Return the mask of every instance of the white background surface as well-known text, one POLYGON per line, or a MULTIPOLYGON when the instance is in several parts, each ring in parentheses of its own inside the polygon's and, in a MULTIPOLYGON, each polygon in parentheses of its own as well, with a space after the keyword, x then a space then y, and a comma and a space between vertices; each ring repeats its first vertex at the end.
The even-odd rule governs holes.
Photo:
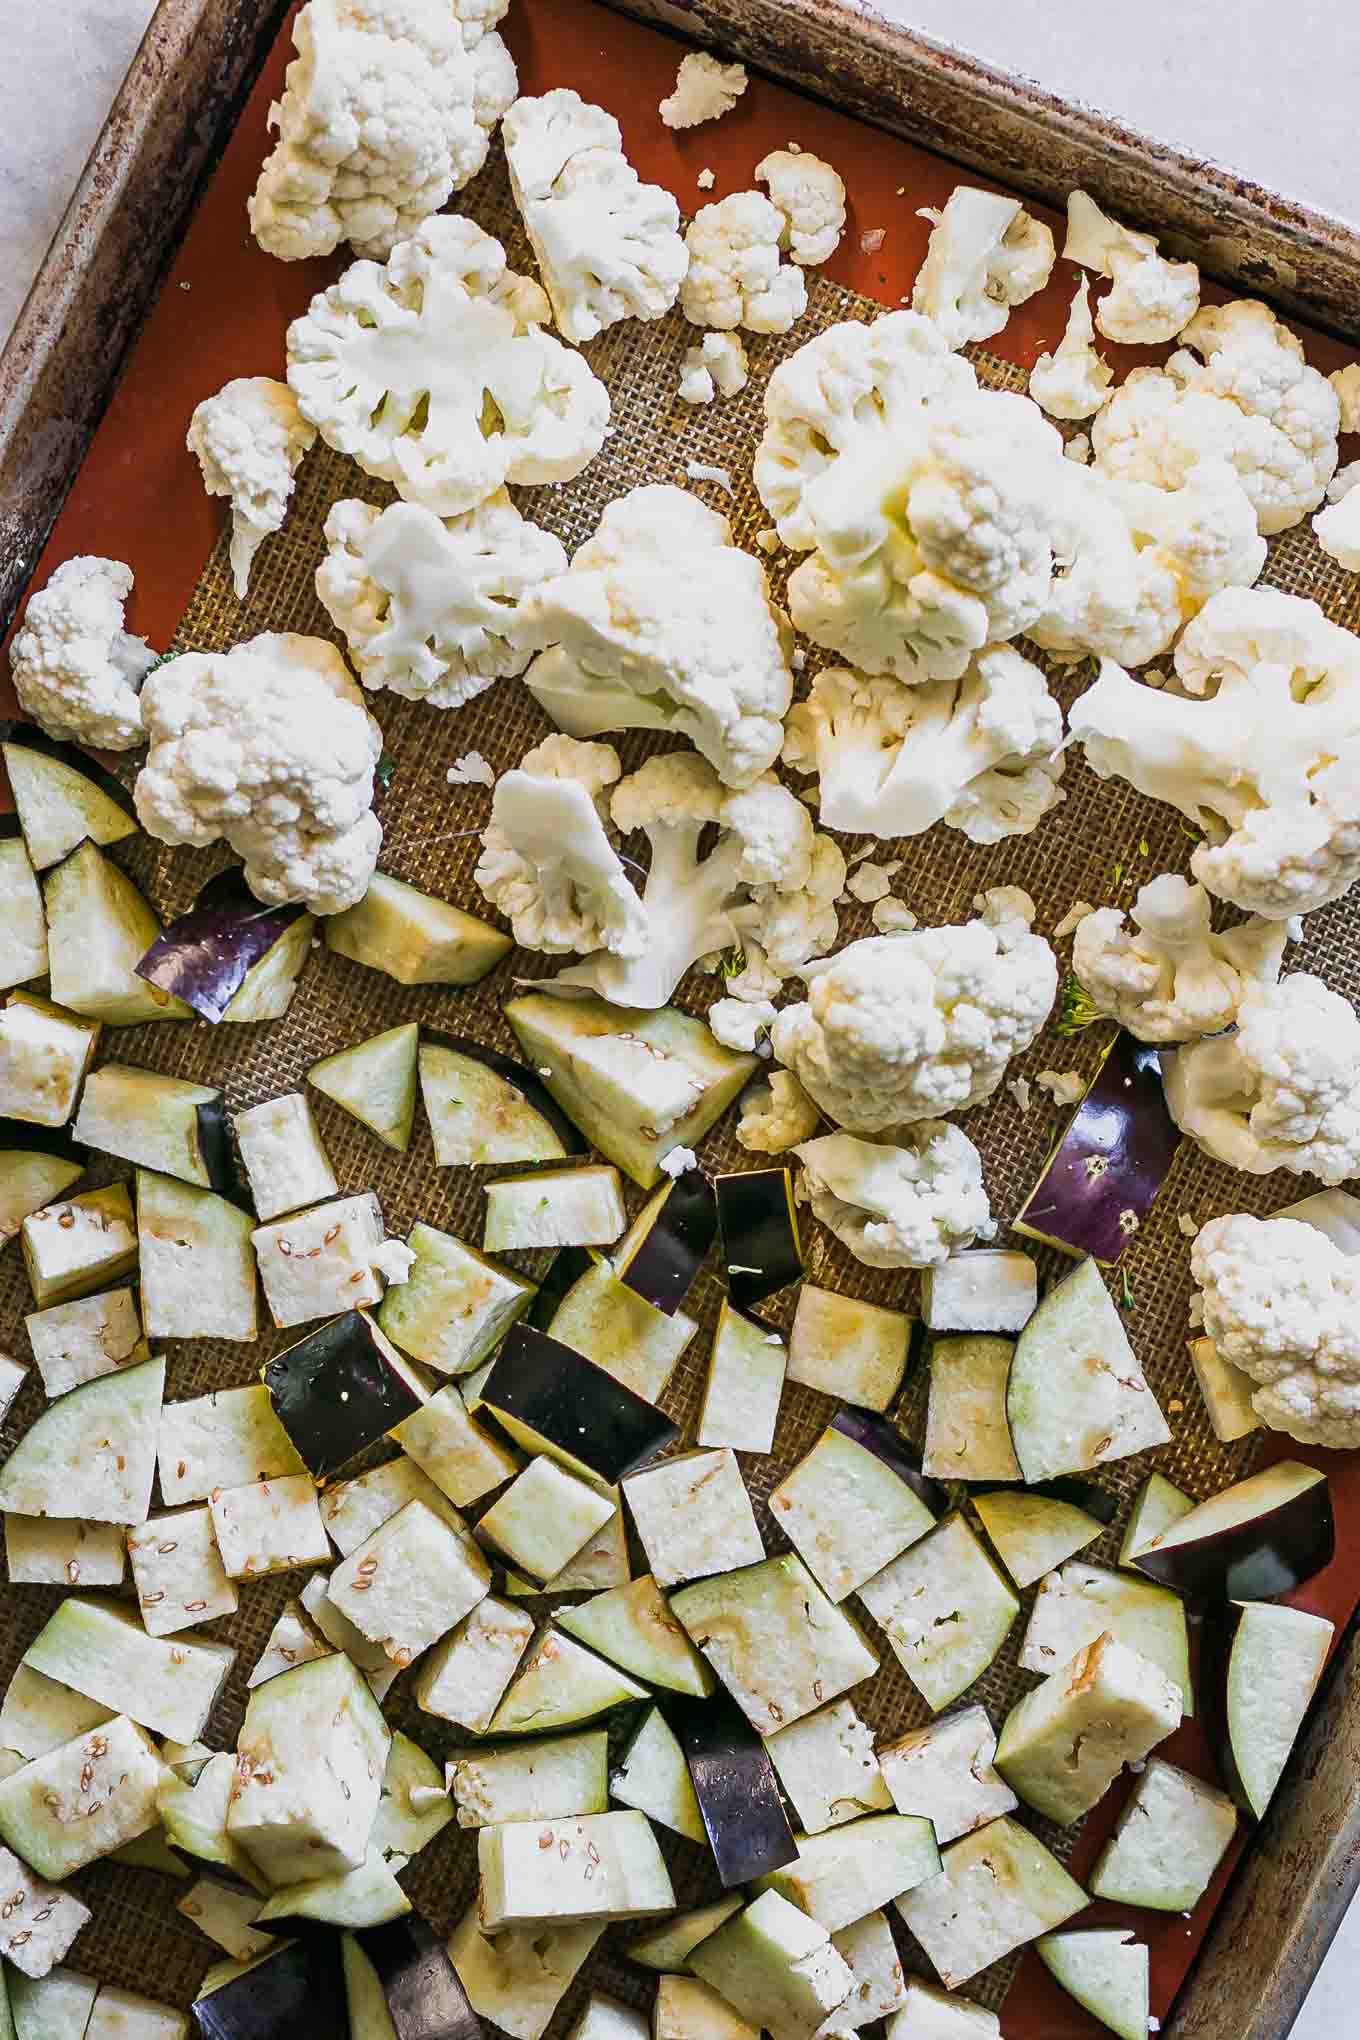
MULTIPOLYGON (((1360 224, 1360 147, 1355 136, 1360 97, 1360 9, 1347 0, 1171 0, 1014 0, 862 0, 866 11, 886 14, 1128 121, 1131 125, 1228 165, 1290 196, 1360 224)), ((0 69, 0 340, 7 334, 152 11, 156 0, 0 0, 6 58, 0 69)), ((1360 1982, 1360 1907, 1342 1929, 1295 2031, 1295 2040, 1329 2040, 1352 2031, 1360 1982)))

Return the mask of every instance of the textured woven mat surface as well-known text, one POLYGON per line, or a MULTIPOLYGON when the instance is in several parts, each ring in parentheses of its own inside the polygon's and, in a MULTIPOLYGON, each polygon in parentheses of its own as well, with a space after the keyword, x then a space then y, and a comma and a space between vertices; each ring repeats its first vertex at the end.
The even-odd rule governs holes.
MULTIPOLYGON (((750 548, 768 522, 749 479, 766 378, 788 350, 839 318, 873 318, 881 308, 811 275, 809 313, 790 339, 749 339, 753 377, 742 396, 694 412, 674 401, 681 356, 696 336, 676 313, 656 325, 623 324, 585 351, 612 393, 614 431, 597 461, 572 485, 516 493, 522 510, 575 549, 609 501, 645 480, 685 483, 687 461, 730 469, 734 497, 707 482, 690 485, 731 517, 737 541, 750 548)), ((548 960, 518 952, 481 987, 408 989, 316 948, 288 1018, 261 1028, 169 1024, 107 1035, 104 1055, 225 1087, 233 1111, 302 1085, 314 1060, 402 1020, 422 1019, 514 1049, 499 1011, 516 975, 543 975, 548 960)), ((906 860, 893 888, 926 924, 965 920, 980 889, 1001 882, 1025 885, 1040 903, 1039 928, 1050 932, 1075 899, 1127 905, 1145 876, 1183 867, 1190 848, 1177 818, 1071 761, 1064 804, 1029 838, 982 850, 947 828, 878 855, 906 860)), ((382 800, 383 869, 481 912, 471 872, 488 792, 445 784, 448 764, 471 748, 504 770, 549 728, 521 685, 505 681, 463 710, 448 715, 383 694, 370 697, 396 771, 382 800)), ((1308 1188, 1287 1177, 1256 1180, 1220 1170, 1186 1147, 1146 1228, 1127 1255, 1130 1333, 1175 1434, 1155 1464, 1197 1496, 1222 1486, 1252 1464, 1258 1440, 1225 1449, 1214 1441, 1185 1358, 1189 1252, 1176 1218, 1242 1208, 1266 1213, 1308 1188)), ((335 636, 312 588, 328 506, 342 495, 386 502, 388 491, 321 447, 305 464, 286 531, 265 545, 245 607, 232 594, 224 542, 217 547, 183 619, 176 649, 218 648, 267 629, 335 636)), ((152 1874, 97 1865, 76 1881, 97 1911, 73 1958, 109 1979, 187 2004, 210 1957, 207 1943, 172 1909, 176 1888, 152 1874)), ((483 1171, 437 1171, 422 1117, 406 1156, 395 1155, 327 1100, 312 1096, 343 1192, 375 1188, 393 1235, 422 1219, 476 1241, 481 1236, 483 1171)), ((982 1152, 994 1210, 1003 1221, 1019 1207, 1063 1119, 1040 1092, 1026 1115, 1005 1091, 965 1122, 982 1152)), ((249 1586, 237 1617, 211 1626, 240 1652, 207 1739, 229 1748, 238 1728, 248 1674, 283 1600, 303 1583, 296 1574, 249 1586)), ((812 1391, 787 1389, 772 1455, 742 1457, 769 1551, 784 1547, 764 1505, 769 1489, 815 1440, 837 1405, 812 1391)), ((1360 627, 1360 583, 1321 557, 1306 526, 1273 543, 1267 581, 1320 601, 1337 621, 1360 627)), ((451 1928, 475 1889, 475 1838, 448 1828, 402 1880, 439 1929, 451 1928)), ((252 1349, 201 1342, 168 1345, 170 1399, 253 1380, 266 1357, 298 1336, 272 1333, 252 1349)), ((183 910, 225 854, 166 850, 145 840, 116 852, 164 916, 183 910)), ((1344 904, 1312 917, 1288 967, 1315 970, 1353 999, 1360 991, 1352 908, 1344 904)), ((809 1223, 807 1275, 833 1288, 915 1309, 915 1278, 865 1269, 809 1223)), ((866 1618, 881 1655, 881 1672, 852 1698, 882 1738, 924 1722, 929 1713, 866 1618)), ((706 1270, 689 1300, 702 1328, 663 1398, 667 1410, 688 1428, 695 1417, 720 1290, 706 1270)), ((629 1928, 608 1932, 552 2025, 563 2034, 592 1983, 645 2007, 652 1982, 618 1956, 629 1928)), ((532 269, 496 156, 463 208, 508 244, 513 267, 532 269)), ((5 1679, 59 1596, 30 1587, 7 1597, 0 1674, 5 1679)), ((16 1248, 0 1257, 0 1347, 29 1358, 21 1317, 32 1306, 16 1248)), ((1016 1668, 1024 1621, 970 1697, 985 1701, 996 1720, 1033 1679, 1016 1668)), ((1095 1067, 1100 1045, 1096 1031, 1071 1043, 1046 1033, 1012 1073, 1095 1067)), ((438 1758, 464 1740, 408 1700, 400 1680, 387 1711, 438 1758)), ((663 1833, 681 1905, 713 1895, 704 1852, 663 1833)), ((708 1168, 749 1164, 727 1122, 702 1147, 708 1168)), ((925 1385, 919 1374, 906 1382, 898 1417, 910 1437, 923 1436, 925 1385)), ((41 1391, 28 1387, 2 1432, 6 1451, 39 1410, 41 1391)), ((1141 1460, 1102 1469, 1101 1479, 1127 1500, 1148 1468, 1141 1460)), ((1019 370, 978 353, 978 373, 989 386, 1024 388, 1019 370)), ((999 2004, 1011 1970, 1005 1964, 970 1987, 984 2002, 999 2004)), ((842 910, 842 941, 873 931, 867 909, 851 901, 842 910)), ((699 1013, 715 994, 714 981, 694 976, 679 1002, 699 1013)), ((655 745, 637 733, 618 740, 627 767, 655 745)), ((1120 1528, 1085 1555, 1113 1562, 1120 1528)), ((783 1327, 793 1311, 787 1295, 766 1310, 783 1327)), ((1057 682, 1066 703, 1083 682, 1070 674, 1057 682)), ((1073 1840, 1035 1824, 1062 1854, 1073 1840)), ((1040 1252, 1046 1276, 1071 1264, 1040 1252)), ((779 554, 772 570, 777 587, 789 560, 779 554)), ((908 1963, 927 1969, 902 1935, 908 1963)))

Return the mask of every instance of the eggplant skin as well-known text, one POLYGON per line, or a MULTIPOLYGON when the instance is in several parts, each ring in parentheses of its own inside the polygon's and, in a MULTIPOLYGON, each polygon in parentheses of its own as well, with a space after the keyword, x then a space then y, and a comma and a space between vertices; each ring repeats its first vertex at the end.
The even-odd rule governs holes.
POLYGON ((1237 1601, 1271 1601, 1290 1594, 1331 1564, 1336 1552, 1335 1527, 1329 1483, 1322 1480, 1265 1513, 1191 1543, 1143 1552, 1134 1562, 1136 1569, 1192 1598, 1237 1601))
POLYGON ((196 1108, 198 1150, 212 1190, 250 1216, 255 1217, 254 1203, 231 1141, 225 1098, 220 1094, 216 1099, 198 1104, 196 1108))
POLYGON ((589 1467, 593 1473, 614 1486, 679 1437, 678 1427, 653 1406, 583 1356, 521 1319, 511 1327, 482 1390, 482 1413, 494 1419, 501 1412, 589 1467))
POLYGON ((561 1142, 565 1157, 589 1152, 589 1143, 534 1070, 499 1051, 471 1038, 422 1026, 421 1043, 440 1047, 473 1060, 503 1079, 523 1096, 526 1101, 548 1124, 561 1142))
POLYGON ((746 1311, 783 1288, 801 1280, 804 1270, 792 1189, 792 1173, 786 1166, 721 1175, 714 1180, 724 1272, 732 1305, 746 1311))
POLYGON ((218 1023, 249 974, 307 909, 300 902, 266 908, 248 890, 239 870, 232 868, 217 875, 201 890, 193 906, 164 930, 135 968, 138 976, 189 1005, 201 1018, 218 1023))
POLYGON ((348 2040, 349 2028, 344 1993, 340 1936, 332 1931, 313 1931, 286 1946, 193 2005, 192 2012, 203 2040, 277 2040, 286 2034, 309 2040, 348 2040))
POLYGON ((418 1398, 385 1359, 373 1326, 364 1313, 356 1311, 327 1323, 268 1363, 262 1373, 276 1414, 311 1475, 322 1481, 421 1407, 418 1398))
POLYGON ((918 1450, 884 1417, 852 1405, 844 1405, 833 1418, 832 1427, 875 1456, 902 1480, 926 1506, 942 1517, 949 1508, 947 1490, 932 1478, 923 1474, 918 1450))
POLYGON ((398 2040, 483 2040, 484 2030, 441 1943, 423 1919, 404 1918, 378 1927, 357 1930, 355 1937, 379 1978, 398 2040))
POLYGON ((783 1805, 771 1759, 765 1747, 734 1701, 720 1694, 705 1700, 666 1697, 659 1705, 684 1753, 720 1880, 725 1890, 741 1885, 796 1860, 798 1850, 783 1805))

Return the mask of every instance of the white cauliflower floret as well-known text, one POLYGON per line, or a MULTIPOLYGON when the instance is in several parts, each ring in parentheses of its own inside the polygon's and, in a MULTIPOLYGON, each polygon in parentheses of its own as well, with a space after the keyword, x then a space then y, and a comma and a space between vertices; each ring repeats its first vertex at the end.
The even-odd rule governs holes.
POLYGON ((1089 281, 1083 276, 1075 291, 1063 336, 1054 354, 1040 354, 1030 371, 1029 394, 1048 415, 1065 420, 1088 420, 1107 400, 1114 373, 1094 345, 1095 330, 1091 313, 1089 281))
POLYGON ((132 571, 124 563, 82 554, 59 564, 44 588, 31 596, 10 649, 10 671, 20 705, 50 737, 104 749, 131 749, 144 741, 143 713, 137 690, 157 659, 144 640, 124 630, 124 607, 135 583, 132 571))
POLYGON ((1057 986, 1057 962, 1047 941, 1031 932, 1034 903, 1017 888, 989 891, 982 916, 966 924, 862 939, 805 969, 809 998, 778 1013, 771 1033, 773 1051, 830 1119, 850 1131, 872 1135, 982 1103, 998 1089, 1010 1060, 1031 1045, 1052 1008, 1057 986))
POLYGON ((1283 1216, 1264 1220, 1242 1213, 1213 1219, 1198 1230, 1191 1252, 1191 1270, 1198 1287, 1204 1327, 1221 1357, 1260 1385, 1252 1397, 1252 1406, 1266 1425, 1307 1444, 1345 1450, 1360 1446, 1360 1258, 1345 1253, 1315 1226, 1283 1216))
POLYGON ((510 919, 517 944, 550 953, 606 951, 631 957, 642 954, 648 935, 645 913, 605 828, 609 790, 621 775, 618 754, 611 746, 578 742, 560 734, 545 739, 497 782, 474 879, 488 900, 510 919))
POLYGON ((1101 301, 1096 314, 1096 326, 1110 340, 1132 344, 1156 344, 1169 341, 1182 332, 1199 309, 1200 279, 1195 263, 1171 261, 1158 255, 1156 237, 1124 227, 1108 217, 1089 195, 1079 190, 1068 195, 1068 233, 1063 258, 1112 279, 1114 287, 1101 301))
POLYGON ((1219 1033, 1234 1024, 1245 998, 1277 981, 1286 938, 1285 924, 1255 918, 1219 934, 1212 931, 1210 895, 1177 874, 1164 874, 1142 885, 1131 910, 1132 931, 1126 928, 1124 912, 1113 907, 1089 911, 1076 927, 1073 956, 1079 1010, 1063 1016, 1072 1026, 1103 1015, 1114 1018, 1142 1041, 1179 1042, 1219 1033))
POLYGON ((581 357, 542 329, 551 311, 539 286, 507 270, 503 247, 468 219, 445 215, 425 221, 414 237, 397 245, 384 267, 365 261, 354 264, 288 328, 288 380, 302 412, 331 447, 354 458, 367 473, 393 483, 400 495, 448 517, 473 508, 508 482, 528 485, 575 478, 602 446, 609 420, 609 394, 581 357))
POLYGON ((463 28, 448 0, 310 0, 294 21, 293 38, 298 54, 287 70, 284 97, 270 108, 270 125, 280 133, 248 206, 252 230, 265 251, 289 261, 330 254, 345 240, 359 253, 381 259, 479 171, 487 155, 490 125, 479 120, 479 80, 495 74, 468 53, 463 28))
POLYGON ((922 208, 921 215, 933 223, 927 253, 913 286, 912 307, 935 323, 951 349, 989 338, 1003 330, 1013 309, 1046 285, 1056 255, 1051 230, 1022 210, 1019 200, 961 185, 952 192, 942 211, 922 208))
POLYGON ((1360 361, 1355 361, 1332 373, 1328 379, 1338 399, 1340 410, 1340 431, 1347 434, 1360 433, 1360 361))
POLYGON ((844 862, 829 844, 837 870, 818 873, 817 841, 807 809, 770 774, 740 792, 725 787, 709 763, 691 751, 654 757, 617 786, 611 800, 612 821, 621 832, 644 831, 652 850, 641 902, 645 936, 628 957, 600 953, 559 975, 557 985, 584 985, 619 1005, 653 1008, 666 1004, 685 971, 702 958, 757 940, 767 965, 782 978, 795 972, 819 949, 836 941, 835 898, 844 877, 844 862), (700 843, 711 824, 720 831, 715 846, 701 858, 700 843), (828 899, 825 890, 834 874, 835 886, 828 899))
POLYGON ((777 207, 757 191, 738 192, 699 210, 685 235, 690 265, 680 290, 681 310, 692 324, 728 330, 740 327, 759 334, 787 333, 807 307, 806 283, 801 269, 779 259, 786 222, 777 207))
POLYGON ((791 1072, 773 1068, 766 1079, 743 1092, 736 1134, 738 1142, 749 1151, 766 1154, 783 1154, 815 1134, 820 1114, 791 1072))
POLYGON ((939 1120, 922 1120, 903 1134, 899 1145, 881 1145, 843 1133, 819 1137, 797 1146, 813 1212, 855 1257, 870 1267, 926 1269, 995 1232, 978 1149, 958 1127, 939 1120))
POLYGON ((710 402, 719 394, 725 397, 737 394, 746 386, 748 379, 748 358, 742 343, 731 332, 712 332, 705 335, 700 347, 688 349, 683 357, 681 379, 678 392, 681 401, 696 405, 710 402))
POLYGON ((686 54, 680 63, 672 93, 660 102, 658 110, 663 124, 673 130, 683 130, 717 119, 728 113, 747 88, 749 81, 745 67, 740 63, 725 64, 707 52, 694 51, 686 54))
POLYGON ((802 266, 820 266, 831 259, 839 243, 846 220, 846 190, 842 179, 831 165, 810 152, 783 150, 770 151, 755 168, 755 182, 765 186, 770 199, 783 216, 785 225, 780 245, 802 266))
POLYGON ((317 597, 345 637, 363 685, 445 708, 460 707, 502 678, 522 673, 532 655, 515 641, 518 606, 531 589, 566 569, 566 553, 556 537, 524 519, 503 489, 472 510, 446 521, 418 504, 396 503, 383 510, 351 498, 334 504, 324 525, 329 551, 316 572, 317 597))
POLYGON ((453 8, 465 46, 472 60, 474 83, 474 111, 479 124, 489 137, 518 94, 518 78, 513 59, 501 36, 494 32, 508 10, 510 0, 453 0, 453 8))
POLYGON ((1174 657, 1180 688, 1147 688, 1109 661, 1069 713, 1069 730, 1099 777, 1123 777, 1141 793, 1172 804, 1205 834, 1191 857, 1192 874, 1212 893, 1250 912, 1281 921, 1337 900, 1360 875, 1360 815, 1354 790, 1360 777, 1360 640, 1326 619, 1316 604, 1272 589, 1228 590, 1213 597, 1182 636, 1174 657))
POLYGON ((186 443, 198 459, 208 494, 230 498, 232 507, 231 564, 237 598, 246 600, 253 561, 265 538, 283 527, 298 467, 316 441, 315 428, 302 417, 294 393, 285 385, 264 376, 231 380, 214 396, 201 402, 192 415, 186 443))
POLYGON ((1204 1040, 1164 1058, 1166 1097, 1174 1122, 1213 1158, 1255 1175, 1281 1168, 1337 1185, 1360 1173, 1360 1017, 1345 999, 1311 974, 1298 973, 1249 993, 1240 1010, 1236 1032, 1204 1040))
POLYGON ((771 601, 763 565, 733 545, 728 520, 686 492, 666 485, 648 485, 610 503, 593 538, 578 550, 567 573, 537 588, 521 606, 516 635, 523 646, 550 647, 532 666, 526 683, 554 722, 578 738, 626 728, 664 729, 689 739, 729 785, 750 784, 777 758, 792 690, 787 626, 771 601))
POLYGON ((1337 471, 1327 489, 1328 507, 1314 515, 1312 526, 1314 535, 1322 551, 1350 572, 1360 572, 1360 486, 1360 461, 1337 471))
POLYGON ((623 151, 620 125, 605 109, 581 99, 575 91, 559 88, 540 96, 519 99, 504 119, 503 138, 512 188, 562 335, 580 345, 623 319, 656 320, 673 306, 689 264, 674 197, 660 186, 642 183, 623 151))
POLYGON ((789 581, 790 607, 797 626, 866 673, 891 673, 908 684, 961 677, 975 651, 1025 630, 1043 612, 1052 579, 1051 501, 1068 474, 1059 434, 1029 399, 1008 392, 978 391, 972 367, 948 349, 936 325, 914 312, 900 312, 872 322, 834 325, 781 363, 766 388, 766 430, 755 461, 755 484, 786 545, 811 554, 789 581))
POLYGON ((734 997, 724 997, 714 1002, 705 1016, 708 1025, 715 1038, 725 1046, 747 1053, 756 1053, 775 1016, 775 1007, 770 1000, 747 1001, 734 997))
POLYGON ((1242 300, 1203 309, 1180 336, 1184 344, 1161 369, 1135 368, 1094 420, 1092 434, 1097 467, 1122 478, 1178 489, 1193 466, 1207 456, 1227 459, 1236 469, 1256 511, 1260 533, 1268 536, 1291 527, 1320 504, 1336 465, 1340 402, 1328 380, 1304 361, 1301 343, 1262 302, 1242 300))
POLYGON ((317 637, 272 633, 255 637, 226 652, 183 654, 158 668, 143 688, 142 704, 149 749, 134 790, 138 815, 147 832, 161 842, 204 847, 223 838, 244 860, 244 878, 256 897, 271 905, 300 900, 315 914, 339 913, 363 898, 373 874, 383 832, 371 808, 382 735, 336 648, 317 637))
POLYGON ((975 656, 962 679, 906 688, 892 678, 867 678, 845 668, 826 669, 816 677, 809 698, 795 705, 787 719, 783 760, 796 770, 820 775, 820 819, 829 828, 889 838, 921 834, 942 820, 982 844, 1030 832, 1061 799, 1063 717, 1040 669, 1008 647, 991 646, 975 656))

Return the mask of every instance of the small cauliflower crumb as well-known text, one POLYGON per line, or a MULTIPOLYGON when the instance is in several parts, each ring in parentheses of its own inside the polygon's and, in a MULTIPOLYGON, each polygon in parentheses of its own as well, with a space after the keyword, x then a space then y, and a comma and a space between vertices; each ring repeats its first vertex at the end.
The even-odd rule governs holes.
POLYGON ((885 867, 873 862, 862 862, 849 875, 846 882, 846 889, 852 897, 866 904, 871 904, 886 897, 890 891, 892 873, 885 867))
POLYGON ((383 1242, 373 1254, 372 1265, 383 1277, 389 1285, 400 1285, 406 1282, 416 1259, 415 1252, 401 1241, 390 1239, 383 1242))
POLYGON ((1056 1105, 1065 1107, 1077 1104, 1085 1094, 1088 1081, 1077 1072, 1059 1072, 1048 1068, 1039 1072, 1035 1080, 1038 1087, 1048 1092, 1056 1105))
POLYGON ((716 395, 733 396, 747 385, 749 369, 748 359, 744 346, 734 333, 723 331, 706 334, 700 347, 688 349, 683 359, 681 379, 678 392, 680 400, 694 405, 710 403, 716 395))
POLYGON ((712 403, 716 393, 713 379, 698 350, 690 350, 684 358, 677 396, 680 402, 696 407, 712 403))
POLYGON ((877 252, 883 245, 886 239, 886 229, 880 228, 865 230, 859 237, 860 251, 865 254, 872 254, 877 252))
POLYGON ((496 777, 494 769, 480 752, 470 751, 456 759, 446 772, 446 780, 449 785, 481 785, 489 788, 494 787, 496 777))
POLYGON ((792 665, 795 672, 801 673, 806 669, 807 661, 807 652, 801 648, 796 648, 792 656, 792 665))
POLYGON ((1190 1214, 1182 1212, 1178 1216, 1177 1223, 1179 1232, 1183 1237, 1190 1238, 1196 1237, 1200 1228, 1199 1221, 1190 1214))
POLYGON ((1031 1087, 1027 1080, 1022 1077, 1017 1077, 1008 1081, 1006 1088, 1010 1093, 1020 1112, 1025 1115, 1029 1112, 1031 1104, 1031 1087))
POLYGON ((756 534, 756 544, 768 555, 772 555, 779 549, 779 541, 777 532, 771 528, 764 528, 756 534))
POLYGON ((748 1053, 757 1051, 762 1033, 772 1024, 776 1010, 772 1002, 765 999, 746 1001, 733 997, 724 997, 713 1004, 706 1017, 709 1028, 719 1042, 732 1049, 748 1053))
POLYGON ((1095 910, 1089 902, 1081 899, 1075 901, 1053 931, 1053 939, 1062 939, 1073 933, 1080 922, 1095 910))
POLYGON ((1332 373, 1328 379, 1337 396, 1341 407, 1340 428, 1342 433, 1360 433, 1360 361, 1355 361, 1332 373))
POLYGON ((707 191, 713 189, 716 181, 715 171, 710 167, 706 166, 697 175, 696 184, 699 189, 707 191))
POLYGON ((725 65, 709 53, 700 51, 687 54, 681 61, 672 93, 660 103, 658 111, 663 122, 671 130, 684 130, 718 119, 730 111, 748 87, 749 77, 742 63, 725 65))
POLYGON ((730 471, 724 468, 703 463, 691 461, 687 463, 685 472, 690 479, 697 481, 708 481, 722 488, 730 495, 735 493, 730 471))
POLYGON ((801 266, 818 266, 827 262, 836 251, 846 221, 846 189, 834 167, 812 153, 789 149, 772 151, 756 166, 755 179, 767 189, 771 201, 783 216, 785 223, 780 245, 801 266))
POLYGON ((884 934, 908 932, 917 928, 919 924, 918 917, 901 901, 888 896, 874 903, 871 912, 871 917, 878 932, 884 934))
POLYGON ((694 1151, 683 1146, 677 1146, 669 1151, 659 1159, 658 1165, 661 1171, 669 1177, 675 1179, 693 1169, 698 1168, 698 1158, 694 1151))
POLYGON ((1079 464, 1089 464, 1092 453, 1092 444, 1089 434, 1079 433, 1074 435, 1065 442, 1063 452, 1065 457, 1079 464))

